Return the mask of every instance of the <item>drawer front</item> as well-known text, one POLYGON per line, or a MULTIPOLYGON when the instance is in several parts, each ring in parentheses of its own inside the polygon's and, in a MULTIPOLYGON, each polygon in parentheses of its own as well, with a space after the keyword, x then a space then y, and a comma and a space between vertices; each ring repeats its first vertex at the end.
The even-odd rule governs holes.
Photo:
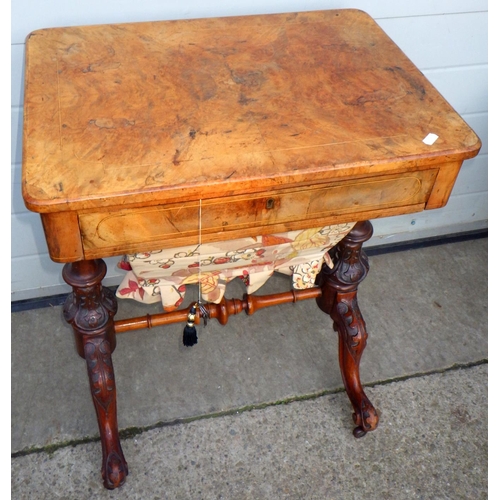
POLYGON ((265 195, 237 196, 194 202, 79 214, 79 223, 86 257, 90 258, 103 253, 115 254, 131 252, 151 244, 151 249, 181 246, 199 241, 200 225, 203 242, 240 237, 245 230, 247 234, 269 233, 270 228, 285 228, 289 230, 328 224, 329 218, 345 215, 352 221, 357 220, 356 215, 378 210, 420 205, 426 201, 436 178, 437 170, 428 170, 396 175, 376 177, 266 193, 265 195))

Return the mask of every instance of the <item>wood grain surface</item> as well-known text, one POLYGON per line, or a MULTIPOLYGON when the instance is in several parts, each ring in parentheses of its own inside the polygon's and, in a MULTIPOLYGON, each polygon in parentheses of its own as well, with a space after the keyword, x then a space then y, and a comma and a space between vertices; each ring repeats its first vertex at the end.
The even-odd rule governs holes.
POLYGON ((214 241, 415 212, 446 205, 463 160, 477 155, 481 144, 478 137, 374 21, 361 10, 346 10, 46 29, 33 32, 26 41, 25 112, 23 146, 23 195, 27 208, 41 214, 51 259, 61 263, 198 242, 201 221, 203 241, 214 241), (431 133, 438 137, 431 145, 423 141, 431 133))
POLYGON ((476 155, 480 143, 477 137, 416 68, 368 15, 356 9, 290 14, 62 28, 34 31, 26 42, 26 76, 23 175, 24 198, 29 209, 40 212, 66 211, 127 204, 152 204, 263 191, 271 188, 323 182, 334 178, 363 175, 433 162, 459 160, 476 155), (432 131, 440 138, 430 147, 421 141, 432 131))

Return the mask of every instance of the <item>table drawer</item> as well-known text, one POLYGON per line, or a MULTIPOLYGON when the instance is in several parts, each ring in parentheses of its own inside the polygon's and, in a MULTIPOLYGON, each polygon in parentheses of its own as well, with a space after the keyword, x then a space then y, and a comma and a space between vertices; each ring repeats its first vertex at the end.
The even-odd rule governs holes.
POLYGON ((267 233, 276 230, 289 230, 328 224, 333 216, 348 214, 352 220, 356 220, 356 214, 378 209, 400 207, 422 204, 426 201, 436 178, 437 170, 425 170, 396 175, 384 176, 332 183, 247 196, 239 196, 165 205, 79 214, 79 223, 86 258, 92 258, 96 254, 129 252, 149 244, 154 248, 179 246, 199 241, 200 213, 202 241, 206 242, 252 234, 267 233))

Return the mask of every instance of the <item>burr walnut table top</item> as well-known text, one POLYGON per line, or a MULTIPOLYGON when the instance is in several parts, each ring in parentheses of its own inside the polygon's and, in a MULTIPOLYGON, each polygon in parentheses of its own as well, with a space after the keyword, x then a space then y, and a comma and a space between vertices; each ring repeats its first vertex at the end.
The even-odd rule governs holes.
POLYGON ((41 213, 52 259, 59 261, 72 261, 140 250, 145 244, 160 247, 191 243, 198 238, 198 204, 203 201, 202 227, 205 241, 332 223, 359 220, 440 207, 446 203, 463 160, 477 155, 481 144, 476 135, 369 15, 359 10, 334 10, 303 13, 57 28, 34 31, 27 39, 24 108, 23 195, 28 209, 41 213), (431 145, 423 141, 430 132, 438 137, 431 145))

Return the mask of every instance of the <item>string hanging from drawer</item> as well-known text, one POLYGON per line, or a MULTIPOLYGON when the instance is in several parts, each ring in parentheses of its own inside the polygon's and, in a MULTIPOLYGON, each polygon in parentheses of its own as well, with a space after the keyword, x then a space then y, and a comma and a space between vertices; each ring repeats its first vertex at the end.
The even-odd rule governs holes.
MULTIPOLYGON (((183 344, 186 346, 192 346, 198 342, 196 329, 194 325, 196 318, 196 309, 199 309, 200 313, 204 320, 205 326, 210 315, 202 303, 201 288, 201 260, 198 264, 198 300, 191 308, 188 314, 187 321, 183 334, 183 344)), ((199 211, 198 215, 199 221, 199 233, 198 244, 201 248, 202 240, 202 201, 200 198, 199 203, 199 211)))

